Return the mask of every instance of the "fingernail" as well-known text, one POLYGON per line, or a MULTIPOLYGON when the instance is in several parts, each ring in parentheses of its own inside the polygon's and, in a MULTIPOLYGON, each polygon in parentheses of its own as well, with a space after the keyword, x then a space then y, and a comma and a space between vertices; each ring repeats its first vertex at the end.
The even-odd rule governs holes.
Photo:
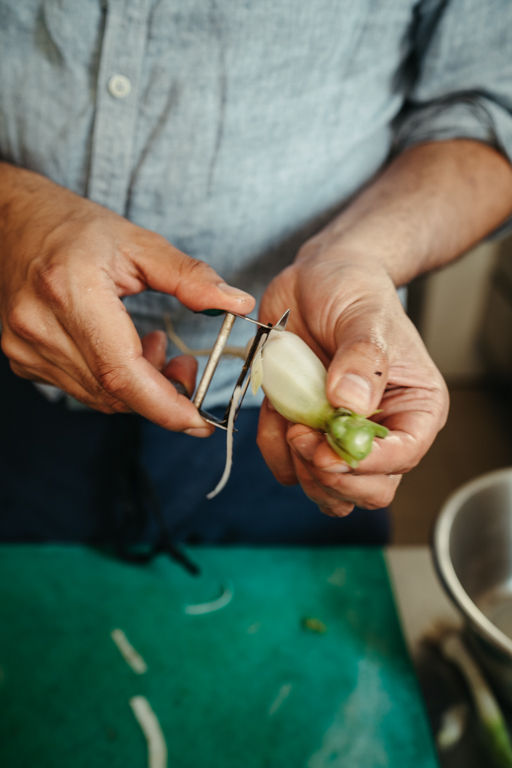
POLYGON ((343 375, 336 387, 336 397, 355 411, 363 414, 369 411, 371 402, 372 392, 371 386, 367 380, 356 374, 348 373, 343 375))
POLYGON ((198 428, 192 428, 185 430, 185 434, 196 437, 203 438, 207 437, 211 434, 211 430, 206 427, 202 427, 198 428))
POLYGON ((217 287, 223 292, 231 297, 237 298, 241 301, 245 301, 252 298, 248 293, 232 286, 222 282, 217 284, 217 287))
POLYGON ((292 446, 306 461, 311 461, 316 451, 318 441, 315 435, 303 435, 290 441, 292 446))
POLYGON ((335 463, 326 467, 318 467, 323 472, 341 474, 350 472, 350 468, 347 464, 335 463))
POLYGON ((190 396, 184 384, 181 382, 171 378, 172 379, 169 379, 170 382, 174 387, 178 393, 179 394, 190 399, 190 396))

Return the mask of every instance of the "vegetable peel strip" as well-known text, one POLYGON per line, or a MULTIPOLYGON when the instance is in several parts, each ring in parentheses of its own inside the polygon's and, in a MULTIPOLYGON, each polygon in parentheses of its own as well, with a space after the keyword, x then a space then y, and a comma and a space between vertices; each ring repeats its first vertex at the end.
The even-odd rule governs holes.
POLYGON ((268 714, 270 718, 278 711, 284 702, 288 697, 292 689, 292 683, 288 683, 283 685, 282 685, 274 701, 270 707, 268 714))
POLYGON ((129 701, 130 706, 142 730, 147 742, 148 752, 148 768, 167 768, 167 747, 164 735, 157 717, 147 699, 143 696, 134 696, 129 701))
POLYGON ((234 593, 232 586, 225 586, 220 596, 214 600, 209 602, 198 604, 189 604, 184 607, 184 612, 189 615, 202 615, 214 612, 228 605, 232 600, 234 593))
POLYGON ((126 662, 136 674, 143 674, 147 672, 148 667, 144 659, 132 645, 129 641, 122 629, 115 629, 110 633, 113 641, 126 662))
POLYGON ((251 368, 250 378, 251 392, 255 397, 263 381, 263 362, 262 357, 263 353, 261 347, 256 354, 253 361, 251 368))
POLYGON ((229 413, 227 427, 227 437, 226 460, 224 471, 222 476, 216 487, 207 496, 208 500, 214 498, 225 486, 229 478, 232 466, 233 448, 233 434, 234 422, 238 406, 242 392, 242 386, 237 386, 234 390, 229 413))

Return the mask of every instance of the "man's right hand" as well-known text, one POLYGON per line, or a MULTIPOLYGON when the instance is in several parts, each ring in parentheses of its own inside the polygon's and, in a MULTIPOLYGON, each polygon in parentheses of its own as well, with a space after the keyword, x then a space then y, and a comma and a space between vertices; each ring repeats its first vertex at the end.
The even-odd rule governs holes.
POLYGON ((228 285, 205 263, 189 257, 172 246, 163 238, 31 172, 0 163, 0 314, 2 325, 2 348, 16 374, 27 379, 54 384, 88 406, 107 413, 134 411, 167 429, 205 436, 212 431, 188 399, 178 393, 167 377, 191 379, 193 362, 188 358, 179 359, 162 373, 164 346, 160 334, 151 334, 141 341, 120 297, 139 293, 148 287, 174 296, 183 304, 195 312, 213 307, 246 315, 256 304, 251 296, 228 285))

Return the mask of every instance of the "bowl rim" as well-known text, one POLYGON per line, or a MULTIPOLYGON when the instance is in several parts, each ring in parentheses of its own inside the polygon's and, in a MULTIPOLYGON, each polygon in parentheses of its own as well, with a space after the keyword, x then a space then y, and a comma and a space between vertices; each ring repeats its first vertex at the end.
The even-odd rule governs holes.
POLYGON ((498 647, 508 655, 512 656, 512 639, 494 625, 476 605, 471 599, 463 587, 456 573, 450 557, 449 547, 451 530, 456 516, 464 502, 477 493, 495 484, 498 479, 512 478, 512 468, 509 467, 487 473, 463 485, 449 497, 441 508, 434 527, 432 546, 434 561, 438 575, 446 591, 456 605, 473 626, 476 631, 492 644, 498 647))

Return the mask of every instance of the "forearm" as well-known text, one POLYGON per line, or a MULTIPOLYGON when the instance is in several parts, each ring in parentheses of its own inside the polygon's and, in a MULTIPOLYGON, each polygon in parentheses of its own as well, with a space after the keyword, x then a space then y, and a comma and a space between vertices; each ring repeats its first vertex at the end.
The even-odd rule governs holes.
POLYGON ((16 167, 0 161, 0 256, 4 257, 6 253, 7 243, 7 238, 16 228, 16 222, 18 209, 23 205, 23 201, 27 196, 28 191, 26 187, 27 182, 30 184, 32 174, 16 167))
POLYGON ((29 197, 40 189, 45 187, 49 192, 54 185, 44 177, 34 172, 0 161, 0 224, 5 226, 10 217, 12 205, 21 206, 29 197))
MULTIPOLYGON (((18 245, 28 228, 33 229, 48 226, 51 230, 53 219, 59 220, 71 215, 73 206, 82 201, 77 195, 39 174, 4 162, 0 162, 0 258, 17 258, 18 245)), ((101 208, 97 205, 98 213, 101 208)))
POLYGON ((299 260, 319 257, 353 263, 378 263, 383 266, 397 285, 405 284, 418 275, 445 264, 463 253, 505 220, 512 210, 512 167, 504 157, 488 146, 474 141, 457 140, 420 145, 408 150, 394 160, 380 176, 356 197, 348 207, 321 232, 306 244, 299 255, 299 260))

